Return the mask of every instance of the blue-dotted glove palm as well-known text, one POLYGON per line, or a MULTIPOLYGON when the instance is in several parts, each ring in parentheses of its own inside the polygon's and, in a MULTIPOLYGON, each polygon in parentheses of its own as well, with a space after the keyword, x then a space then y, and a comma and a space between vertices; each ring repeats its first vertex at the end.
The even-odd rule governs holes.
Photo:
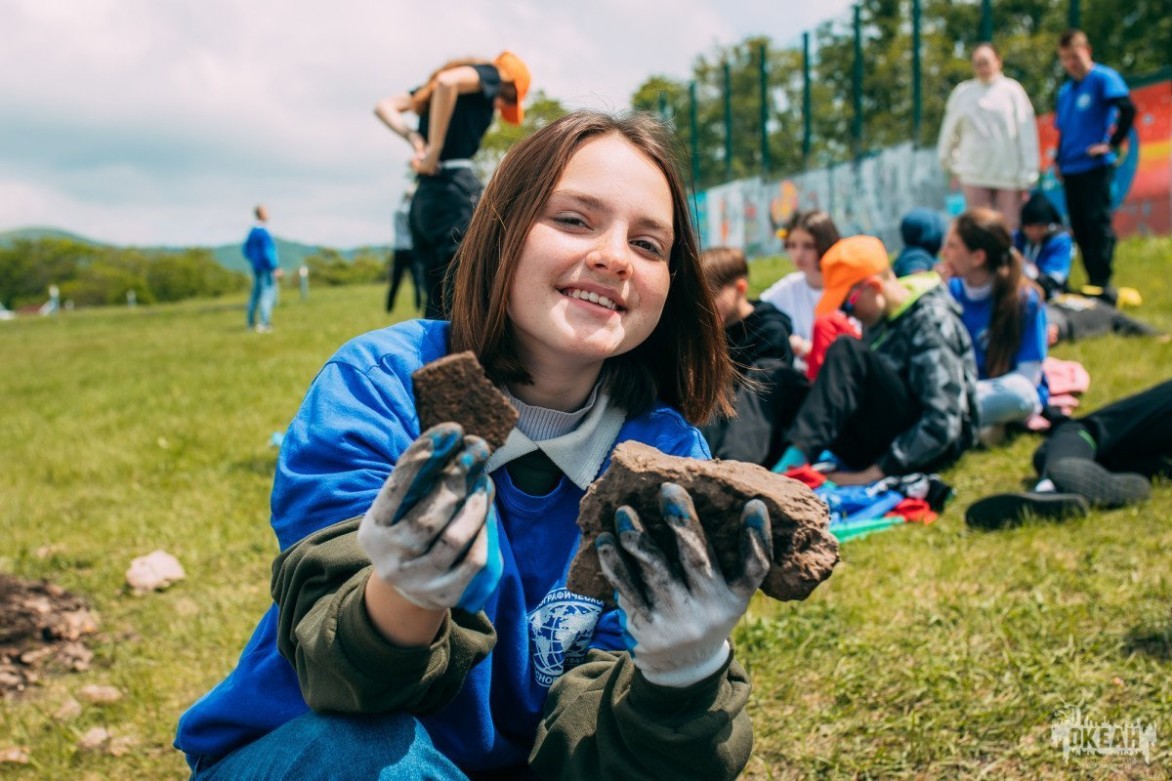
POLYGON ((481 610, 499 582, 502 568, 497 517, 493 508, 494 486, 485 469, 490 450, 482 438, 464 435, 458 423, 442 423, 427 430, 406 449, 359 525, 358 540, 380 577, 392 585, 407 600, 423 608, 437 610, 459 607, 474 612, 481 610))
POLYGON ((715 673, 725 662, 729 654, 728 637, 772 564, 772 538, 768 511, 760 499, 747 502, 742 513, 740 538, 741 574, 731 582, 723 576, 688 493, 676 483, 663 483, 659 495, 660 510, 676 538, 683 579, 672 573, 661 550, 646 532, 634 510, 626 505, 616 510, 617 547, 614 535, 603 533, 595 540, 603 572, 615 587, 625 640, 637 668, 653 683, 677 687, 689 686, 715 673), (645 587, 641 589, 631 569, 633 563, 645 587))

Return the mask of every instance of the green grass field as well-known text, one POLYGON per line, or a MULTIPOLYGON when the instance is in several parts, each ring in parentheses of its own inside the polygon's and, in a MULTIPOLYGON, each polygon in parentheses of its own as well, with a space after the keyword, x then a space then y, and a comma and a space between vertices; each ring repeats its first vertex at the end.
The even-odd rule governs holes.
MULTIPOLYGON (((86 311, 0 323, 0 533, 0 572, 50 580, 88 599, 102 618, 90 671, 48 678, 21 697, 0 702, 0 748, 27 746, 29 765, 0 764, 4 779, 181 779, 187 766, 170 746, 178 714, 229 671, 268 600, 269 567, 277 546, 268 527, 268 494, 276 458, 269 435, 287 425, 317 369, 345 339, 390 322, 382 311, 383 287, 316 288, 306 303, 286 290, 271 335, 246 333, 240 298, 129 310, 86 311), (162 593, 133 597, 123 583, 131 559, 159 548, 176 555, 187 570, 187 580, 162 593), (88 705, 72 721, 53 718, 61 704, 88 683, 113 684, 127 696, 111 706, 88 705), (98 725, 130 744, 121 756, 77 751, 78 737, 98 725)), ((988 492, 1021 489, 1037 439, 1025 435, 994 451, 973 453, 946 475, 958 497, 931 526, 910 525, 845 544, 835 575, 802 604, 756 601, 736 634, 739 658, 753 671, 757 748, 747 778, 1166 778, 1172 761, 1172 578, 1172 489, 1159 483, 1149 504, 1058 525, 1039 523, 1000 533, 971 533, 961 521, 966 504, 988 492), (1154 723, 1158 739, 1151 764, 1131 757, 1064 756, 1050 741, 1050 727, 1076 706, 1089 721, 1154 723)), ((1058 349, 1056 355, 1083 361, 1094 377, 1082 409, 1089 410, 1172 376, 1172 344, 1107 337, 1058 349)), ((1125 241, 1118 254, 1118 283, 1139 287, 1146 300, 1136 316, 1172 331, 1172 239, 1125 241)), ((788 269, 782 260, 765 260, 752 266, 757 290, 788 269)))

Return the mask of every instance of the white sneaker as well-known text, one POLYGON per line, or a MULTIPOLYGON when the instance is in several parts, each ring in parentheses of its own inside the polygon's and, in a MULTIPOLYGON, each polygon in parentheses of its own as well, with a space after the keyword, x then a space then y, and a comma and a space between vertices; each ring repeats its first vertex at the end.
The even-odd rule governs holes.
POLYGON ((257 324, 254 329, 256 333, 268 333, 272 331, 272 327, 269 325, 261 324, 257 324))

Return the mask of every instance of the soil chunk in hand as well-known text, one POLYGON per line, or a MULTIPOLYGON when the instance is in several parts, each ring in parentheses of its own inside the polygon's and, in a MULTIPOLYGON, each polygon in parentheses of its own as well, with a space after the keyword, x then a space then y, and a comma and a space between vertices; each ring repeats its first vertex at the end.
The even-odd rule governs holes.
POLYGON ((440 358, 415 371, 412 377, 421 432, 443 422, 455 422, 461 425, 466 435, 475 435, 484 439, 494 451, 504 443, 518 418, 518 413, 505 396, 489 381, 474 354, 470 350, 440 358))
POLYGON ((594 541, 602 531, 614 532, 614 510, 623 505, 633 506, 645 528, 677 571, 679 565, 674 536, 660 515, 657 496, 662 482, 679 483, 690 495, 726 580, 738 577, 741 568, 739 545, 741 511, 747 500, 761 498, 770 513, 773 541, 773 564, 760 590, 778 600, 804 600, 820 582, 828 578, 839 559, 837 542, 829 530, 829 510, 806 485, 750 463, 715 460, 707 461, 671 456, 642 443, 624 442, 615 449, 609 469, 588 488, 581 502, 578 522, 582 532, 580 546, 569 572, 568 589, 613 604, 613 587, 601 572, 594 541))

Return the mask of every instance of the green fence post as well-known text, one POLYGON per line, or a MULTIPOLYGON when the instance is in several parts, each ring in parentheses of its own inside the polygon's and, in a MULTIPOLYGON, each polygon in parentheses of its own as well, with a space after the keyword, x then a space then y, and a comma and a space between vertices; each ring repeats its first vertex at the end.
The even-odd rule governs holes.
POLYGON ((980 32, 980 41, 989 43, 992 39, 992 15, 991 0, 982 0, 981 7, 980 32))
POLYGON ((731 67, 727 59, 723 64, 723 86, 724 120, 725 160, 725 175, 726 181, 731 181, 733 168, 732 110, 731 97, 731 67))
POLYGON ((812 143, 812 115, 811 73, 810 50, 810 32, 803 32, 802 36, 803 56, 803 131, 802 148, 803 168, 808 170, 810 166, 810 159, 812 143))
POLYGON ((767 44, 761 43, 758 49, 759 79, 760 125, 761 160, 763 177, 769 177, 771 166, 768 125, 769 109, 768 91, 767 44))
POLYGON ((699 189, 701 180, 701 169, 699 153, 698 129, 697 85, 694 80, 689 83, 690 118, 690 133, 691 161, 693 184, 693 189, 699 189))
POLYGON ((922 15, 921 0, 912 0, 912 102, 912 134, 913 146, 918 147, 921 141, 922 111, 922 72, 921 49, 922 15))
POLYGON ((854 44, 854 63, 852 83, 853 103, 853 129, 854 155, 857 159, 862 153, 863 145, 863 103, 862 99, 863 61, 861 5, 854 5, 853 10, 854 44))

